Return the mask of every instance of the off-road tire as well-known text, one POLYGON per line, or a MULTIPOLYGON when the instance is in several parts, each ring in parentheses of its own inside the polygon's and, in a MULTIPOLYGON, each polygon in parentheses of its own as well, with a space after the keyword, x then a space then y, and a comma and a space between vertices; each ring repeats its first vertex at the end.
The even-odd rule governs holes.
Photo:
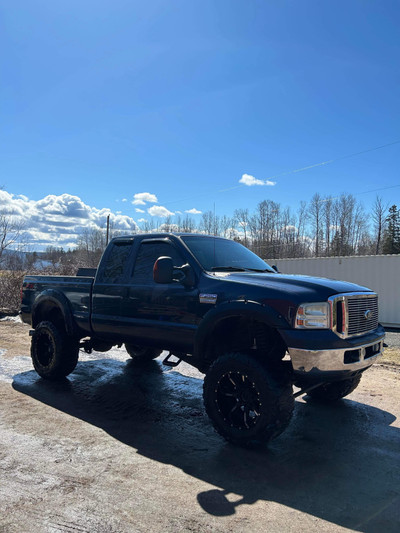
POLYGON ((289 423, 294 409, 294 400, 290 381, 282 376, 272 374, 263 363, 246 354, 240 353, 232 353, 221 356, 211 365, 204 379, 203 392, 204 403, 206 411, 211 420, 216 431, 228 441, 234 444, 246 447, 254 447, 259 446, 276 437, 283 432, 289 423))
POLYGON ((317 388, 310 390, 307 394, 312 398, 319 401, 324 402, 333 402, 337 401, 353 392, 359 384, 361 379, 362 374, 358 374, 358 375, 352 378, 340 381, 328 383, 324 384, 317 388))
POLYGON ((146 347, 141 346, 128 343, 125 343, 125 348, 127 352, 134 361, 138 363, 143 363, 149 361, 158 357, 162 353, 162 349, 157 349, 146 347))
POLYGON ((42 321, 36 327, 32 337, 31 346, 31 354, 33 365, 36 371, 42 378, 52 380, 58 380, 63 378, 70 374, 75 368, 77 364, 79 355, 79 345, 78 340, 68 335, 59 329, 50 321, 42 321))

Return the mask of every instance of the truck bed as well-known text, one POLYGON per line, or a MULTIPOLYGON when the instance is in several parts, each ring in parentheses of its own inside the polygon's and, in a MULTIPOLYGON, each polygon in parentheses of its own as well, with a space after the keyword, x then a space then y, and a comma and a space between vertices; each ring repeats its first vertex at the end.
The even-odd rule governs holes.
POLYGON ((91 299, 94 277, 72 276, 29 275, 24 278, 22 290, 21 317, 24 322, 31 324, 32 305, 38 295, 43 293, 48 296, 55 292, 64 294, 67 300, 75 320, 78 326, 85 331, 91 332, 90 321, 91 299))

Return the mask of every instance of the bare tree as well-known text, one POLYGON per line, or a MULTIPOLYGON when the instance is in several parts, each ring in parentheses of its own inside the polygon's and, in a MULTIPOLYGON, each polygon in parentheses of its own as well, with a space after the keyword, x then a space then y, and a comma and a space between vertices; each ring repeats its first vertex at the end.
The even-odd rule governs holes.
POLYGON ((215 225, 214 216, 213 212, 210 210, 203 213, 202 216, 200 224, 200 230, 209 235, 211 235, 215 233, 215 225))
POLYGON ((308 248, 309 244, 305 237, 305 231, 308 215, 307 203, 301 200, 300 205, 297 214, 297 231, 296 240, 297 244, 295 257, 305 257, 309 252, 308 248))
POLYGON ((186 215, 182 222, 182 226, 181 228, 183 232, 188 233, 192 233, 195 231, 196 227, 196 226, 192 218, 187 215, 186 215))
POLYGON ((249 212, 247 208, 245 209, 236 209, 234 212, 234 221, 235 226, 237 224, 244 234, 244 245, 247 246, 248 244, 248 237, 247 237, 249 222, 249 212))
POLYGON ((78 237, 77 243, 77 247, 83 254, 82 258, 86 266, 96 268, 99 262, 101 256, 106 246, 106 236, 105 231, 95 228, 88 227, 84 229, 78 237))
POLYGON ((225 215, 223 215, 219 220, 219 232, 223 237, 228 238, 229 238, 231 231, 232 227, 234 223, 232 218, 225 215))
POLYGON ((375 253, 376 255, 382 253, 382 244, 383 236, 386 225, 387 214, 388 208, 388 204, 384 205, 381 197, 376 196, 372 212, 372 217, 374 224, 375 236, 376 240, 375 253))
POLYGON ((322 235, 322 221, 324 202, 322 198, 319 193, 315 193, 311 200, 310 207, 310 215, 313 232, 312 234, 315 241, 315 257, 318 257, 320 255, 320 251, 322 235))
POLYGON ((23 222, 17 218, 11 215, 4 211, 0 211, 0 267, 5 259, 5 250, 11 250, 20 242, 25 226, 23 222))
POLYGON ((324 200, 323 212, 323 216, 325 229, 325 255, 330 256, 331 241, 332 221, 332 211, 333 201, 331 197, 326 197, 324 200))

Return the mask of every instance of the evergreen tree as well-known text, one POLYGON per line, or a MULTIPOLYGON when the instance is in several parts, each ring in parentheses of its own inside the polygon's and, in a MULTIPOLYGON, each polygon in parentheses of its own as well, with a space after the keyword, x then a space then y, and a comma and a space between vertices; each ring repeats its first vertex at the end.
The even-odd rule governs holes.
POLYGON ((395 204, 389 208, 389 214, 386 220, 387 226, 384 236, 383 253, 386 254, 400 254, 400 212, 395 204))

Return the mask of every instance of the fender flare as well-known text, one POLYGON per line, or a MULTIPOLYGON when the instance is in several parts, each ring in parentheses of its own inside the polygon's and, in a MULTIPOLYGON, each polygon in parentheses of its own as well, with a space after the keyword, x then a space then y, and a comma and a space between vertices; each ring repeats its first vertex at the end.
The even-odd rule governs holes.
POLYGON ((211 309, 205 314, 196 332, 194 346, 195 346, 194 355, 197 359, 202 359, 206 343, 209 337, 220 322, 226 319, 236 317, 245 317, 250 319, 254 319, 265 324, 271 328, 276 329, 286 329, 290 326, 285 318, 274 309, 267 305, 252 301, 237 300, 239 301, 233 301, 225 302, 211 309))
POLYGON ((73 319, 73 315, 69 301, 65 294, 54 289, 47 289, 39 294, 35 300, 32 307, 32 326, 36 326, 38 322, 35 317, 42 305, 46 303, 51 303, 61 311, 63 318, 67 334, 73 336, 77 335, 77 330, 76 325, 73 319))

